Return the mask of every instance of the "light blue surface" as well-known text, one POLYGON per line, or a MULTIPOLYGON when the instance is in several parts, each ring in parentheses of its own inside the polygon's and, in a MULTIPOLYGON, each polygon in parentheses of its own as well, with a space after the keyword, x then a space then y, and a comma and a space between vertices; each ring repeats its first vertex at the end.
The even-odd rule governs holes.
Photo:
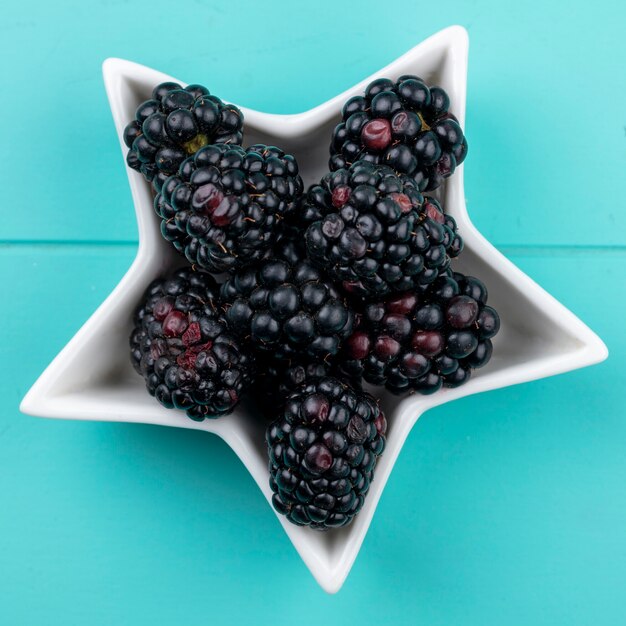
POLYGON ((148 2, 46 3, 36 0, 3 7, 0 42, 3 113, 0 155, 3 188, 0 227, 0 276, 4 277, 0 350, 0 625, 307 624, 403 624, 433 626, 621 626, 626 623, 626 417, 623 403, 626 248, 626 106, 624 6, 617 2, 442 3, 319 2, 304 6, 291 2, 148 2), (425 414, 412 432, 395 467, 353 571, 339 595, 328 596, 315 584, 246 471, 222 441, 202 433, 141 426, 39 420, 19 415, 16 406, 33 381, 117 282, 135 255, 136 230, 131 200, 100 76, 100 64, 106 56, 126 57, 194 82, 204 82, 225 99, 270 112, 295 112, 314 106, 366 76, 439 29, 455 22, 465 25, 471 37, 468 95, 466 193, 473 220, 508 256, 586 321, 607 343, 612 356, 598 367, 458 401, 425 414))

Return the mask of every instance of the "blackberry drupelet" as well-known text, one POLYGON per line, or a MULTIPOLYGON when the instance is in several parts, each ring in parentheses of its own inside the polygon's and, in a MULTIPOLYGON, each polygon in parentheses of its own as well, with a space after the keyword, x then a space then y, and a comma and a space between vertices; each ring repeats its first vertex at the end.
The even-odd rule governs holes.
POLYGON ((422 191, 435 190, 465 158, 468 146, 462 130, 455 116, 449 112, 450 101, 445 91, 438 86, 428 87, 423 80, 415 76, 405 75, 394 82, 385 78, 378 79, 369 84, 363 96, 354 96, 347 101, 342 110, 342 120, 335 128, 330 150, 331 154, 330 165, 331 170, 343 169, 361 159, 390 166, 395 170, 413 177, 422 191))
POLYGON ((181 164, 178 174, 167 179, 154 202, 155 210, 162 220, 161 229, 163 236, 185 255, 191 263, 213 272, 233 271, 261 259, 270 253, 279 235, 279 222, 294 209, 301 196, 303 187, 295 159, 278 148, 259 144, 246 149, 236 146, 219 144, 204 147, 181 164))
POLYGON ((347 169, 341 169, 325 175, 320 184, 310 187, 300 212, 301 218, 310 222, 306 232, 306 245, 309 258, 328 273, 331 278, 342 283, 347 292, 363 299, 380 298, 392 292, 401 292, 424 288, 448 267, 450 259, 461 252, 463 244, 452 217, 444 214, 440 205, 435 199, 423 197, 414 180, 385 166, 359 161, 347 169))
POLYGON ((366 305, 358 316, 356 330, 345 343, 339 359, 339 369, 351 377, 361 377, 371 384, 384 386, 394 394, 416 391, 425 394, 433 393, 443 386, 456 387, 466 382, 470 377, 472 370, 483 366, 490 360, 492 352, 491 338, 499 331, 500 321, 497 312, 487 304, 487 291, 485 285, 475 278, 456 273, 439 277, 422 295, 414 292, 397 295, 383 301, 366 305))
POLYGON ((224 103, 201 85, 190 85, 184 88, 177 83, 167 82, 155 86, 151 98, 138 106, 134 120, 127 125, 124 132, 124 140, 128 148, 127 162, 130 167, 141 172, 146 180, 153 183, 154 189, 158 192, 167 177, 176 173, 183 160, 208 144, 242 144, 243 115, 239 109, 233 105, 224 103))
POLYGON ((185 410, 190 418, 200 421, 206 418, 214 418, 231 412, 251 383, 253 362, 251 357, 242 349, 230 331, 221 311, 217 306, 219 287, 210 274, 185 268, 177 271, 169 278, 156 280, 148 288, 135 314, 133 330, 130 337, 131 361, 136 371, 144 377, 148 391, 165 407, 185 410))
POLYGON ((274 493, 272 501, 275 509, 295 524, 320 530, 348 525, 361 508, 373 478, 376 463, 384 448, 387 422, 376 401, 368 394, 354 389, 344 381, 329 377, 314 380, 300 387, 288 397, 279 418, 271 424, 266 433, 269 457, 270 485, 274 493))
POLYGON ((343 340, 352 333, 354 316, 345 299, 323 275, 307 261, 300 249, 291 242, 283 242, 276 259, 266 260, 238 271, 223 284, 221 290, 221 299, 229 324, 242 340, 246 340, 254 350, 269 354, 275 360, 297 360, 304 363, 324 361, 337 353, 343 340))

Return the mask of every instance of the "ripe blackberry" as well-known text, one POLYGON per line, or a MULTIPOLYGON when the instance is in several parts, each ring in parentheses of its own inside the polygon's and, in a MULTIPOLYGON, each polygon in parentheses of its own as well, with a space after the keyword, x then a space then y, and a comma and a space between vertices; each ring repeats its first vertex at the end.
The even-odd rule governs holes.
POLYGON ((190 418, 200 421, 206 418, 214 418, 231 412, 251 382, 252 360, 241 348, 233 336, 217 304, 219 287, 210 274, 185 268, 177 271, 169 278, 156 280, 149 286, 135 314, 134 325, 130 338, 131 360, 136 371, 144 377, 148 391, 165 407, 185 410, 190 418))
POLYGON ((364 299, 381 297, 392 292, 402 292, 422 288, 436 279, 447 267, 451 258, 460 254, 463 244, 453 218, 445 214, 436 199, 422 197, 414 180, 385 166, 359 161, 347 169, 341 169, 325 175, 320 184, 309 188, 301 213, 302 218, 312 222, 306 230, 307 253, 313 262, 326 270, 331 278, 342 282, 346 291, 364 299))
POLYGON ((231 271, 264 258, 272 249, 279 235, 278 222, 293 210, 301 195, 303 186, 295 159, 278 148, 259 144, 245 149, 239 146, 219 144, 204 147, 181 164, 178 174, 167 179, 154 202, 155 211, 161 218, 161 232, 191 263, 213 272, 231 271))
POLYGON ((201 85, 190 85, 184 88, 176 83, 166 82, 155 86, 151 98, 138 106, 134 120, 127 125, 124 132, 124 140, 128 148, 127 162, 130 167, 141 172, 146 180, 151 183, 158 192, 166 178, 176 173, 183 160, 208 144, 242 144, 243 115, 239 109, 233 105, 224 103, 201 85))
POLYGON ((283 242, 277 258, 263 261, 235 273, 222 285, 221 298, 228 322, 239 337, 248 341, 253 349, 270 354, 273 359, 288 360, 295 358, 303 362, 324 360, 337 353, 341 343, 352 332, 354 316, 346 301, 329 281, 305 259, 303 254, 294 243, 283 242))
POLYGON ((269 457, 270 485, 274 493, 272 501, 275 509, 295 524, 320 530, 348 525, 361 508, 373 478, 376 463, 384 448, 387 422, 376 401, 369 394, 353 389, 344 381, 327 376, 301 386, 288 397, 279 418, 271 424, 266 433, 269 457))
POLYGON ((346 168, 360 159, 387 165, 397 171, 412 176, 422 191, 435 190, 466 157, 468 144, 455 116, 449 112, 450 98, 440 86, 428 87, 423 80, 415 76, 405 75, 394 82, 385 78, 378 79, 369 84, 363 96, 354 96, 347 101, 342 110, 342 121, 335 128, 331 145, 330 169, 335 170, 346 168))
POLYGON ((345 343, 339 362, 340 370, 353 377, 360 377, 372 384, 384 386, 390 391, 397 394, 414 391, 426 394, 436 392, 441 386, 456 387, 468 381, 473 369, 481 367, 490 360, 492 352, 491 338, 499 331, 500 321, 497 312, 487 304, 487 290, 483 283, 475 278, 455 273, 439 277, 422 295, 414 292, 401 294, 380 302, 368 304, 359 315, 355 331, 345 343))

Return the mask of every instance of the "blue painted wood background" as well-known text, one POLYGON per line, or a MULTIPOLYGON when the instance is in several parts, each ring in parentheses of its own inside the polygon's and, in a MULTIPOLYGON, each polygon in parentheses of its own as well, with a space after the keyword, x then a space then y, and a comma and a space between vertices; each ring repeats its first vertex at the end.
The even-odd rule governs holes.
POLYGON ((624 4, 616 1, 530 2, 336 2, 188 2, 101 0, 91 3, 34 1, 3 6, 0 42, 2 84, 0 270, 4 287, 0 318, 0 623, 10 625, 276 624, 573 625, 617 626, 626 623, 626 418, 623 399, 626 248, 626 105, 624 4), (466 26, 471 40, 467 127, 471 150, 466 166, 467 205, 477 226, 509 257, 586 321, 609 344, 610 360, 591 369, 458 401, 426 414, 412 432, 393 473, 353 571, 338 596, 326 596, 311 578, 247 473, 223 442, 209 435, 142 426, 38 420, 18 414, 18 403, 33 381, 124 274, 136 251, 136 228, 124 170, 101 79, 100 64, 108 55, 132 59, 192 82, 203 82, 223 98, 262 110, 285 113, 307 109, 367 76, 434 32, 454 22, 466 26))

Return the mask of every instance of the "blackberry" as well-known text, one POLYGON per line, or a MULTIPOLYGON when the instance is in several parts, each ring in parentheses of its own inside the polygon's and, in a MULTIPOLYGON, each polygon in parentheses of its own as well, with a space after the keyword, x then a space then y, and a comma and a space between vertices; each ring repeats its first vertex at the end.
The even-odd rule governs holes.
POLYGON ((238 271, 223 284, 221 290, 222 305, 231 328, 254 349, 271 355, 273 359, 284 360, 297 359, 301 362, 322 361, 337 353, 341 342, 352 333, 354 316, 345 299, 325 277, 304 258, 303 252, 293 243, 282 242, 283 249, 278 252, 276 259, 266 260, 238 271))
POLYGON ((134 325, 130 338, 131 361, 136 371, 144 377, 148 391, 165 407, 185 410, 188 416, 195 420, 218 417, 231 412, 252 381, 252 360, 241 348, 229 330, 228 325, 217 305, 218 285, 210 274, 185 267, 167 278, 154 281, 148 288, 135 314, 134 325))
POLYGON ((463 244, 453 218, 445 214, 436 199, 423 197, 414 180, 385 166, 359 161, 347 169, 341 169, 325 175, 320 184, 310 188, 303 203, 302 218, 311 222, 306 231, 306 245, 309 258, 327 271, 330 277, 342 283, 346 291, 364 299, 381 297, 392 292, 402 292, 422 288, 436 279, 448 266, 450 259, 461 252, 463 244))
POLYGON ((497 312, 487 304, 487 289, 479 279, 456 273, 439 277, 422 295, 414 292, 397 295, 386 300, 366 305, 359 315, 355 331, 345 343, 339 362, 339 369, 352 377, 361 377, 371 384, 384 386, 394 394, 416 391, 425 394, 433 393, 443 386, 456 387, 466 382, 470 377, 472 370, 483 366, 490 360, 492 353, 492 337, 499 331, 500 321, 497 312))
POLYGON ((295 159, 278 148, 259 144, 246 149, 236 146, 219 144, 204 147, 181 164, 178 174, 167 179, 154 201, 155 210, 161 218, 161 232, 191 263, 213 272, 231 271, 261 259, 271 252, 279 233, 278 222, 293 210, 301 195, 303 186, 295 159))
POLYGON ((266 434, 269 458, 270 486, 274 494, 272 500, 274 508, 295 524, 320 530, 348 525, 361 508, 373 478, 377 460, 384 450, 387 422, 377 403, 369 394, 354 390, 346 382, 327 376, 301 386, 288 397, 279 418, 270 425, 266 434))
POLYGON ((128 148, 127 162, 130 167, 141 172, 146 180, 153 183, 154 189, 158 192, 167 177, 176 173, 183 160, 206 144, 242 144, 243 113, 233 105, 224 103, 201 85, 191 85, 184 87, 174 82, 166 82, 155 86, 151 98, 138 106, 134 120, 127 125, 124 132, 124 140, 128 148))
POLYGON ((335 128, 331 145, 330 169, 336 170, 342 169, 361 159, 390 166, 395 170, 413 177, 422 191, 435 190, 466 157, 468 145, 457 119, 449 110, 449 97, 441 87, 428 87, 422 79, 411 75, 404 75, 394 82, 385 78, 378 79, 369 84, 363 96, 354 96, 347 101, 342 110, 342 120, 335 128))

